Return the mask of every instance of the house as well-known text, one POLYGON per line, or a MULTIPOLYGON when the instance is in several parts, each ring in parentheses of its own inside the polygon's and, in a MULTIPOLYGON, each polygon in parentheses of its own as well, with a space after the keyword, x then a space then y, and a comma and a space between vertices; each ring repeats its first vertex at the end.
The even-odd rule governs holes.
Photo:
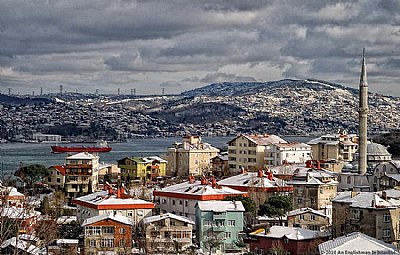
POLYGON ((144 218, 151 215, 154 207, 154 203, 138 199, 136 199, 127 195, 122 187, 115 190, 109 186, 105 186, 107 190, 95 192, 85 196, 76 198, 71 202, 77 205, 77 218, 80 223, 89 218, 105 214, 112 214, 116 213, 129 218, 135 225, 141 221, 144 218))
POLYGON ((215 178, 213 178, 209 181, 203 177, 200 181, 196 181, 193 176, 189 176, 189 181, 182 183, 169 186, 160 190, 156 190, 153 192, 154 198, 161 212, 166 213, 168 212, 182 216, 188 217, 195 221, 195 206, 198 201, 222 200, 230 196, 248 196, 248 193, 236 190, 228 187, 224 187, 217 185, 215 178))
POLYGON ((228 156, 227 152, 223 152, 212 158, 211 159, 211 170, 213 175, 220 178, 224 176, 228 176, 230 175, 228 165, 228 156))
POLYGON ((239 233, 243 231, 244 225, 243 215, 245 211, 243 204, 239 201, 199 201, 196 206, 196 236, 201 248, 205 251, 210 251, 214 252, 218 250, 225 253, 240 251, 240 247, 235 244, 239 241, 239 233), (214 246, 215 242, 219 244, 217 247, 214 246))
POLYGON ((229 177, 218 181, 218 185, 223 187, 227 187, 244 192, 248 193, 250 198, 256 203, 257 208, 266 201, 269 197, 273 196, 282 195, 290 195, 293 191, 293 186, 287 185, 285 181, 281 179, 274 177, 271 171, 266 171, 260 170, 256 172, 249 172, 246 170, 242 169, 240 174, 229 177))
POLYGON ((188 218, 169 213, 162 214, 144 218, 141 223, 142 230, 145 236, 145 250, 149 253, 170 253, 174 252, 178 253, 187 249, 192 245, 192 232, 195 222, 188 218))
POLYGON ((66 171, 65 165, 55 165, 57 166, 53 166, 49 167, 50 175, 47 179, 47 183, 50 188, 56 190, 64 190, 65 181, 65 177, 66 171))
POLYGON ((294 210, 287 212, 287 219, 288 225, 286 226, 293 227, 299 227, 305 229, 316 231, 328 231, 330 226, 330 219, 327 215, 320 211, 315 210, 311 208, 302 208, 294 210))
POLYGON ((23 207, 25 203, 25 195, 17 191, 18 190, 14 187, 6 186, 0 186, 0 205, 7 207, 23 207))
POLYGON ((389 244, 377 239, 362 233, 358 232, 354 232, 322 243, 318 245, 319 253, 320 255, 339 254, 394 254, 400 254, 397 248, 393 245, 389 244))
POLYGON ((271 146, 274 144, 287 144, 288 142, 279 137, 275 135, 266 135, 240 135, 228 142, 228 158, 229 170, 231 174, 236 174, 240 173, 240 170, 244 168, 250 171, 256 171, 260 169, 264 169, 266 165, 265 158, 270 156, 272 157, 275 155, 269 155, 265 152, 271 150, 271 146))
POLYGON ((99 169, 98 174, 100 180, 103 180, 103 184, 104 183, 104 179, 106 175, 108 176, 110 180, 112 180, 117 181, 120 177, 121 170, 120 169, 116 164, 108 164, 103 162, 103 163, 99 165, 99 169))
POLYGON ((38 247, 24 240, 18 239, 16 238, 18 237, 13 237, 7 240, 6 240, 2 243, 0 247, 1 253, 3 255, 12 255, 16 254, 33 255, 43 255, 47 254, 45 249, 41 249, 38 247))
POLYGON ((49 243, 48 247, 47 247, 49 254, 59 255, 70 254, 78 254, 78 244, 79 240, 77 239, 56 239, 49 243))
POLYGON ((289 252, 289 254, 303 255, 316 254, 318 249, 318 244, 328 240, 330 234, 322 232, 293 227, 273 226, 270 228, 260 229, 250 233, 249 238, 244 241, 250 245, 250 252, 256 254, 266 254, 271 249, 280 249, 289 252))
POLYGON ((96 188, 98 184, 99 157, 92 154, 86 152, 82 152, 71 156, 67 156, 65 160, 65 182, 64 189, 67 197, 71 199, 83 194, 87 194, 93 192, 96 188))
POLYGON ((127 157, 117 161, 118 162, 118 166, 121 170, 121 180, 125 181, 132 180, 137 180, 148 181, 155 180, 157 177, 166 175, 167 161, 159 157, 155 156, 150 156, 148 157, 127 157))
POLYGON ((130 218, 116 214, 104 214, 88 218, 84 221, 82 225, 84 228, 84 255, 110 254, 129 254, 132 247, 132 228, 134 224, 130 218))
POLYGON ((38 219, 41 214, 40 212, 35 211, 32 209, 23 208, 17 207, 5 207, 0 210, 0 216, 2 221, 5 221, 7 219, 11 221, 12 222, 17 223, 18 229, 18 233, 23 234, 32 234, 37 223, 38 219))
POLYGON ((305 167, 299 167, 295 171, 291 181, 287 181, 287 185, 291 185, 295 188, 292 196, 293 200, 293 209, 305 208, 308 207, 317 210, 325 209, 330 208, 332 204, 331 200, 336 196, 338 182, 336 180, 334 175, 328 171, 320 169, 309 168, 305 167))
POLYGON ((400 176, 400 161, 398 160, 392 160, 388 162, 382 162, 376 165, 371 177, 369 179, 372 184, 372 188, 371 191, 379 191, 393 188, 398 185, 398 176, 400 176))
POLYGON ((189 136, 187 137, 183 137, 182 143, 174 143, 172 147, 168 148, 167 157, 168 163, 168 167, 167 171, 168 175, 175 176, 186 176, 190 175, 199 176, 203 175, 206 172, 211 170, 211 159, 218 155, 219 149, 216 148, 207 143, 202 142, 200 136, 189 136))
POLYGON ((399 244, 400 236, 399 224, 400 212, 400 191, 396 190, 377 192, 362 192, 348 191, 339 193, 332 201, 333 205, 332 224, 332 234, 334 238, 354 232, 359 232, 388 243, 399 244))

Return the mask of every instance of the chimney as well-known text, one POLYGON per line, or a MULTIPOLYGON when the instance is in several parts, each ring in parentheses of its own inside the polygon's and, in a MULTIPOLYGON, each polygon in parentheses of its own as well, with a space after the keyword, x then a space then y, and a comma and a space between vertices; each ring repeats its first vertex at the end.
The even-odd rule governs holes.
POLYGON ((376 203, 375 198, 374 196, 373 199, 371 201, 371 207, 376 207, 376 203))
POLYGON ((207 185, 207 179, 204 177, 202 177, 201 181, 201 185, 207 185))
POLYGON ((385 190, 383 191, 382 192, 382 199, 387 200, 387 194, 385 190))
POLYGON ((268 174, 268 179, 272 181, 273 179, 273 175, 272 171, 269 171, 268 174))
POLYGON ((121 188, 117 188, 117 198, 121 198, 121 188))
POLYGON ((189 175, 189 179, 188 177, 189 181, 190 185, 191 184, 195 182, 195 177, 193 175, 189 175))
POLYGON ((216 188, 216 180, 213 176, 211 181, 212 185, 212 188, 216 188))
POLYGON ((237 203, 234 199, 232 202, 233 202, 235 212, 237 209, 237 203))
POLYGON ((318 159, 316 162, 316 167, 319 171, 321 168, 320 162, 318 159))
POLYGON ((312 167, 312 163, 311 160, 307 160, 306 163, 306 168, 311 168, 312 167))
POLYGON ((261 178, 263 177, 263 170, 259 170, 258 173, 258 177, 261 178))

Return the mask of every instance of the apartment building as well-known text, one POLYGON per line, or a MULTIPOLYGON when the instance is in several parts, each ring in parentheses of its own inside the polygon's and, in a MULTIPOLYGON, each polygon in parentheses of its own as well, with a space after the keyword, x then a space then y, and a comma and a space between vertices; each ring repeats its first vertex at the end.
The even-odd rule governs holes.
POLYGON ((333 199, 332 232, 333 237, 337 237, 354 232, 360 232, 377 239, 398 246, 400 238, 399 220, 400 216, 400 191, 396 190, 386 190, 388 191, 376 192, 362 192, 348 191, 339 193, 338 196, 333 199))
POLYGON ((304 143, 276 143, 278 144, 273 144, 266 146, 265 151, 265 158, 264 158, 266 166, 276 166, 289 163, 289 164, 293 164, 304 163, 308 160, 312 160, 312 153, 311 146, 304 143))
POLYGON ((131 254, 132 244, 132 231, 133 223, 129 218, 119 215, 102 214, 97 216, 92 217, 85 220, 82 225, 84 228, 84 255, 110 254, 131 254))
POLYGON ((316 231, 328 231, 330 226, 331 221, 329 217, 324 213, 320 210, 318 211, 311 208, 302 208, 294 210, 287 212, 287 223, 289 227, 299 227, 305 229, 316 231))
POLYGON ((77 205, 77 212, 76 214, 78 222, 82 222, 90 217, 108 214, 118 214, 129 218, 135 225, 145 217, 152 215, 152 211, 154 208, 154 203, 138 199, 136 199, 126 194, 122 187, 115 190, 108 186, 106 186, 104 191, 95 192, 88 195, 76 198, 71 202, 77 205))
POLYGON ((266 156, 273 156, 271 155, 266 155, 266 150, 268 151, 272 149, 272 144, 287 144, 287 142, 281 138, 275 135, 240 135, 228 142, 228 158, 229 170, 232 174, 236 174, 240 173, 240 170, 244 168, 250 171, 256 171, 260 169, 264 169, 266 165, 266 156))
POLYGON ((47 183, 49 187, 55 190, 64 190, 65 181, 65 177, 66 171, 65 165, 55 165, 57 166, 53 166, 49 167, 50 175, 47 179, 47 183))
POLYGON ((82 152, 71 156, 67 156, 65 160, 65 183, 64 188, 67 198, 75 198, 79 195, 86 194, 90 193, 96 190, 98 183, 99 156, 94 155, 86 152, 82 152))
POLYGON ((169 186, 160 190, 156 190, 153 192, 154 198, 161 212, 167 213, 167 212, 190 218, 195 221, 195 206, 199 201, 220 200, 230 196, 237 196, 241 195, 247 197, 249 193, 236 190, 228 187, 224 187, 217 184, 213 177, 210 181, 204 178, 197 182, 193 176, 189 176, 189 181, 182 183, 169 186))
POLYGON ((192 244, 192 232, 195 222, 188 218, 169 213, 162 214, 148 217, 143 219, 141 223, 141 226, 145 235, 145 246, 148 253, 175 253, 177 254, 189 248, 192 244))
POLYGON ((196 236, 200 244, 200 248, 205 251, 210 250, 213 252, 220 251, 226 253, 240 251, 240 248, 236 244, 239 239, 239 233, 243 231, 244 225, 243 215, 245 211, 243 204, 239 201, 199 201, 196 206, 196 236), (219 247, 212 247, 210 243, 220 242, 219 247))
POLYGON ((155 180, 157 177, 166 175, 167 161, 157 156, 151 156, 147 157, 127 157, 117 161, 118 162, 118 166, 121 170, 121 180, 125 181, 130 180, 137 180, 148 181, 155 180))
POLYGON ((219 149, 216 148, 207 143, 201 142, 201 137, 197 136, 189 136, 187 137, 183 137, 182 143, 175 143, 172 147, 168 148, 167 157, 168 163, 168 167, 167 171, 168 175, 177 176, 187 176, 189 175, 200 176, 207 172, 211 171, 211 159, 218 155, 219 149))
POLYGON ((358 136, 354 134, 349 134, 343 130, 336 134, 328 134, 312 140, 307 143, 312 146, 312 158, 315 160, 329 160, 333 159, 345 161, 353 161, 353 154, 357 151, 358 147, 358 136))

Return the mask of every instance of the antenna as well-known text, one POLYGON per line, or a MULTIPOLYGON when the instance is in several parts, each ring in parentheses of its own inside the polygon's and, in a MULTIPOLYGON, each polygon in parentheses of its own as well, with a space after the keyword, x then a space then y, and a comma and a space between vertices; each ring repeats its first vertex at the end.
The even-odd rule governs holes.
POLYGON ((60 92, 58 93, 63 94, 63 85, 60 85, 60 92))
POLYGON ((118 88, 118 90, 117 94, 120 95, 120 88, 118 88))
POLYGON ((134 89, 131 89, 131 96, 135 95, 134 94, 134 89))
POLYGON ((8 95, 11 96, 11 88, 8 88, 8 95))

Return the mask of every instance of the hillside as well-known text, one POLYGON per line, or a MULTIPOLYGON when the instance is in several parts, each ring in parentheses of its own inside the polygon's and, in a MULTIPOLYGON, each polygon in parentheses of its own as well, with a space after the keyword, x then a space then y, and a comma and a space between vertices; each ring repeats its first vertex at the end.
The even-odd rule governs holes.
POLYGON ((22 98, 20 97, 10 96, 2 94, 0 94, 0 104, 9 105, 20 105, 24 104, 26 105, 39 104, 43 103, 45 104, 53 102, 53 100, 52 99, 44 98, 32 98, 26 97, 22 98))

